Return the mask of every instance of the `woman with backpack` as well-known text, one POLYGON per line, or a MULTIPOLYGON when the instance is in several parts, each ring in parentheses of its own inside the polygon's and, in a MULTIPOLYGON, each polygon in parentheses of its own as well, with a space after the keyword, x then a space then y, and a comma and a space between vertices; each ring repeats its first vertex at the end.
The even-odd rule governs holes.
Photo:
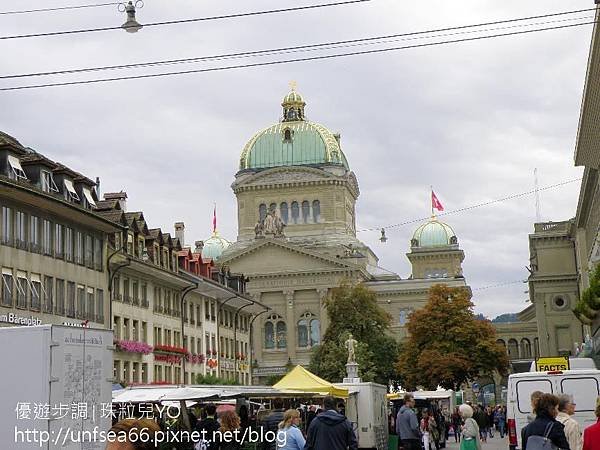
POLYGON ((536 418, 522 430, 522 450, 571 450, 564 431, 564 426, 555 419, 558 413, 559 400, 557 396, 550 394, 543 394, 537 402, 535 410, 536 414, 536 418))

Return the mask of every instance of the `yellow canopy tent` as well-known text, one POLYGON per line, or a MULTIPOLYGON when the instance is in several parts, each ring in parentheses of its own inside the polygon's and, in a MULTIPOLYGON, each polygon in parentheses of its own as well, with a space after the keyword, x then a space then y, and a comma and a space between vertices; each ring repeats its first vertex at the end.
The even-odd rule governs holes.
POLYGON ((314 393, 322 395, 329 395, 341 398, 346 398, 349 396, 348 389, 340 388, 326 381, 305 369, 302 366, 298 365, 273 386, 273 388, 284 391, 296 391, 308 393, 314 393))

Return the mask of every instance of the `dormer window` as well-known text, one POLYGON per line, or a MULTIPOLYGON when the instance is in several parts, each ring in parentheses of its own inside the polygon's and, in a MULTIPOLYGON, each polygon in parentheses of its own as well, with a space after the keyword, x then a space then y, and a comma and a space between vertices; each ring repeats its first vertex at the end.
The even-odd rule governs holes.
POLYGON ((96 204, 94 200, 90 189, 86 187, 83 187, 82 191, 84 196, 84 206, 88 208, 94 207, 95 209, 96 205, 96 204))
POLYGON ((64 195, 66 200, 72 202, 78 202, 81 200, 80 199, 74 188, 73 182, 71 180, 65 179, 64 180, 64 195))
POLYGON ((23 180, 27 180, 27 177, 22 167, 18 158, 12 155, 8 155, 8 162, 11 170, 9 172, 9 178, 16 180, 20 179, 23 180))
POLYGON ((291 142, 292 140, 292 134, 293 136, 292 130, 288 128, 284 130, 284 142, 291 142))
POLYGON ((41 174, 41 180, 42 190, 45 192, 59 192, 57 185, 55 183, 52 173, 48 171, 42 169, 41 174))

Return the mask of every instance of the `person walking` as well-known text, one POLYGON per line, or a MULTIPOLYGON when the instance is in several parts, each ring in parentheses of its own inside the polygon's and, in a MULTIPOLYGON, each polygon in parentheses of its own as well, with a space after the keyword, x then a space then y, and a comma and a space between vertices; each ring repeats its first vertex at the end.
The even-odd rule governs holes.
POLYGON ((215 441, 216 446, 216 450, 241 450, 241 436, 236 437, 235 432, 240 429, 240 425, 241 423, 240 418, 235 411, 229 410, 223 412, 220 417, 221 425, 215 441))
MULTIPOLYGON (((284 418, 284 405, 282 399, 274 399, 272 404, 274 409, 261 421, 260 425, 262 428, 264 433, 271 432, 275 434, 277 433, 279 424, 284 418)), ((261 450, 276 450, 276 442, 265 440, 258 445, 261 450)))
POLYGON ((404 403, 397 414, 395 426, 399 441, 404 450, 421 450, 421 434, 419 422, 413 409, 415 405, 415 400, 413 394, 407 392, 404 396, 404 403))
POLYGON ((586 428, 583 433, 583 450, 600 450, 600 397, 598 397, 596 405, 595 414, 597 418, 597 423, 586 428))
POLYGON ((565 434, 570 446, 571 450, 582 450, 582 432, 581 427, 577 421, 571 417, 575 414, 575 408, 576 406, 571 395, 563 394, 558 396, 559 400, 558 410, 559 410, 556 420, 562 424, 563 424, 565 434))
POLYGON ((494 438, 494 412, 491 406, 487 406, 486 409, 486 420, 487 434, 488 432, 490 438, 494 438))
MULTIPOLYGON (((535 408, 536 412, 536 419, 523 428, 522 433, 522 450, 526 450, 527 446, 528 440, 532 438, 541 437, 550 440, 552 444, 562 450, 571 450, 564 432, 564 426, 555 419, 558 414, 559 399, 554 395, 550 394, 543 394, 537 401, 535 408)), ((540 438, 535 440, 539 442, 540 438)))
POLYGON ((487 442, 487 417, 483 409, 482 405, 476 405, 473 409, 473 418, 476 422, 478 426, 480 437, 482 442, 487 442))
POLYGON ((505 433, 506 421, 506 411, 504 407, 505 406, 500 406, 496 414, 498 427, 498 431, 500 435, 501 438, 504 438, 505 433))
POLYGON ((334 397, 326 396, 323 401, 325 411, 317 415, 312 421, 307 433, 307 437, 304 450, 358 450, 358 444, 355 434, 349 421, 342 415, 336 411, 336 402, 334 397))
POLYGON ((481 443, 479 426, 473 417, 474 413, 473 408, 467 404, 462 404, 459 408, 459 413, 464 421, 464 425, 462 428, 462 440, 460 450, 481 450, 481 443))
POLYGON ((279 430, 277 436, 277 450, 303 450, 306 443, 305 439, 299 428, 300 420, 300 413, 296 410, 290 409, 285 411, 283 420, 279 425, 279 430))
POLYGON ((424 410, 420 424, 420 428, 421 432, 424 450, 431 450, 431 433, 430 431, 432 427, 432 423, 435 423, 434 419, 430 415, 428 410, 424 410))
POLYGON ((457 443, 459 443, 461 439, 461 429, 463 422, 458 407, 456 407, 454 412, 451 417, 451 422, 454 434, 456 444, 457 443))

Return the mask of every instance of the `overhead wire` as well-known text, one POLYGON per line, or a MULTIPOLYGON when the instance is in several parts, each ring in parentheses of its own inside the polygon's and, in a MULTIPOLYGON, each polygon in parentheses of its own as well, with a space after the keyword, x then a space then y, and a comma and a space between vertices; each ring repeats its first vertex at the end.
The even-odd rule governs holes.
POLYGON ((4 11, 0 11, 0 15, 9 15, 22 14, 44 12, 50 12, 72 10, 77 9, 92 8, 118 5, 122 2, 106 2, 104 3, 93 4, 77 5, 73 5, 57 7, 53 7, 34 9, 22 10, 4 11))
POLYGON ((556 26, 488 35, 457 39, 401 46, 333 54, 312 56, 300 58, 279 60, 226 66, 148 74, 135 75, 107 78, 38 84, 6 87, 0 88, 0 91, 7 91, 77 85, 102 83, 138 79, 154 78, 197 73, 203 73, 268 66, 280 65, 301 62, 315 61, 354 56, 383 53, 402 50, 481 40, 509 36, 528 34, 544 31, 572 28, 597 23, 594 21, 580 23, 556 26))
MULTIPOLYGON (((229 19, 281 13, 308 10, 369 2, 372 0, 347 0, 343 1, 293 7, 240 13, 185 19, 146 23, 142 24, 144 28, 169 25, 209 21, 229 19)), ((67 30, 50 32, 3 36, 0 36, 0 40, 5 40, 65 35, 69 35, 93 32, 98 32, 114 30, 122 30, 127 28, 127 26, 111 26, 109 27, 102 27, 72 30, 67 30)), ((137 27, 140 25, 132 25, 131 27, 137 27)))
MULTIPOLYGON (((488 26, 492 23, 460 26, 433 30, 404 33, 321 43, 233 53, 185 58, 115 65, 69 69, 19 74, 5 75, 0 75, 0 79, 9 79, 94 72, 98 71, 132 69, 146 67, 153 67, 167 65, 184 64, 211 61, 278 55, 293 53, 335 49, 371 45, 379 45, 402 41, 407 41, 421 39, 430 39, 474 33, 480 33, 524 27, 544 25, 569 21, 589 19, 593 16, 587 16, 539 22, 525 23, 501 27, 480 29, 484 26, 488 26), (434 34, 446 31, 457 31, 452 33, 434 34), (478 26, 478 29, 471 29, 478 26)), ((494 24, 505 24, 511 22, 519 22, 524 19, 518 19, 499 21, 494 24)), ((555 16, 557 14, 538 16, 541 17, 555 16)))

